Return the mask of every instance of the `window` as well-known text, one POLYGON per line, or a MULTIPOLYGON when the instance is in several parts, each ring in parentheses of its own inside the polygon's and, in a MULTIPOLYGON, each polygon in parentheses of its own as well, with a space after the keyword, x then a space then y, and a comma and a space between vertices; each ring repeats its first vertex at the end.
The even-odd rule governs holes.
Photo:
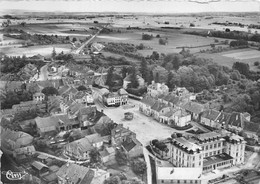
POLYGON ((208 150, 208 144, 206 147, 206 150, 208 150))
POLYGON ((197 180, 195 180, 195 184, 197 184, 197 180))
POLYGON ((184 183, 186 183, 186 180, 184 180, 184 183))
POLYGON ((171 180, 171 183, 173 183, 173 180, 171 180))
POLYGON ((218 143, 218 147, 221 147, 221 143, 218 143))
POLYGON ((218 147, 217 146, 217 144, 214 144, 214 148, 218 147))
POLYGON ((161 183, 164 183, 164 180, 161 180, 161 183))
POLYGON ((207 154, 206 152, 205 157, 208 157, 208 153, 207 154))
POLYGON ((180 180, 177 180, 177 183, 180 183, 180 180))
POLYGON ((212 149, 212 145, 210 145, 210 149, 212 149))

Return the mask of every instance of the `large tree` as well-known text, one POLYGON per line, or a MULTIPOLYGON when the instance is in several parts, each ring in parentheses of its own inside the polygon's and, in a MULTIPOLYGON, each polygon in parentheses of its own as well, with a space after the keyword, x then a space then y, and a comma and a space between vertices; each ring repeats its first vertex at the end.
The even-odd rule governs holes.
POLYGON ((96 148, 94 149, 92 149, 89 154, 90 158, 90 162, 93 163, 100 163, 101 162, 101 158, 100 154, 96 148))
POLYGON ((43 92, 46 96, 57 95, 59 94, 57 89, 53 87, 46 87, 42 90, 42 94, 43 92))
POLYGON ((110 89, 114 86, 113 77, 114 68, 115 67, 111 66, 108 71, 107 76, 106 85, 108 85, 110 89))
POLYGON ((248 64, 241 62, 235 62, 232 67, 234 70, 238 70, 240 74, 242 74, 246 76, 247 78, 249 76, 250 72, 250 68, 248 64))
POLYGON ((137 77, 137 74, 136 69, 133 65, 132 67, 130 77, 130 83, 128 84, 128 88, 138 88, 139 84, 137 77))
POLYGON ((149 72, 147 64, 147 61, 145 60, 144 59, 141 63, 140 72, 143 78, 147 83, 149 79, 149 72))
POLYGON ((124 151, 120 150, 117 150, 116 153, 115 158, 118 164, 121 165, 126 165, 128 161, 128 159, 127 155, 124 151))

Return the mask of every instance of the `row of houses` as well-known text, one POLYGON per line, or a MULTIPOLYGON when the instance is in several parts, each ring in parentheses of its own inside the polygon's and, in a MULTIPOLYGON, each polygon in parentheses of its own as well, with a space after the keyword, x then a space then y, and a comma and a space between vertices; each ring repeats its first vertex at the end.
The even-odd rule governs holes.
POLYGON ((136 138, 136 134, 128 129, 119 124, 119 125, 112 129, 110 135, 102 136, 100 134, 96 133, 88 135, 83 138, 79 139, 68 144, 64 148, 64 153, 71 158, 75 160, 89 160, 90 158, 89 154, 93 149, 97 149, 100 153, 102 162, 106 163, 115 161, 116 150, 122 148, 126 152, 129 157, 134 157, 142 155, 143 151, 142 145, 136 138))
POLYGON ((206 106, 190 100, 196 99, 195 95, 191 94, 184 88, 177 88, 177 89, 170 93, 164 94, 159 94, 161 95, 155 97, 152 95, 148 95, 142 99, 139 108, 140 111, 148 116, 151 116, 158 121, 169 125, 184 126, 188 124, 191 120, 197 121, 199 118, 200 113, 202 113, 206 107, 206 106))

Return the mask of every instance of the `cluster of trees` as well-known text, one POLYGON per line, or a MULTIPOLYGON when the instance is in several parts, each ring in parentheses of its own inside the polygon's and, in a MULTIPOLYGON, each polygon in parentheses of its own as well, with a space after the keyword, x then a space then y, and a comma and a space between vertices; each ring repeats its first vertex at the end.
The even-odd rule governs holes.
POLYGON ((160 38, 159 40, 159 44, 162 45, 167 45, 168 43, 168 39, 166 38, 160 38))
POLYGON ((33 43, 35 43, 41 45, 56 44, 60 44, 69 43, 70 41, 68 37, 59 36, 57 35, 51 35, 33 34, 29 34, 21 30, 18 32, 21 34, 8 34, 10 33, 4 34, 5 36, 17 39, 25 40, 29 40, 33 43))
POLYGON ((5 94, 3 98, 2 96, 1 103, 1 109, 11 109, 13 105, 18 104, 21 102, 25 101, 29 101, 32 100, 32 94, 29 92, 24 90, 22 91, 18 93, 19 92, 14 92, 10 91, 5 94))
POLYGON ((127 155, 124 151, 120 149, 121 150, 116 150, 116 153, 115 158, 117 162, 120 166, 127 165, 127 164, 129 160, 127 155))
POLYGON ((133 45, 134 44, 117 43, 109 42, 104 49, 106 51, 122 55, 135 59, 143 61, 145 58, 142 54, 135 52, 138 50, 140 50, 144 49, 144 46, 141 44, 137 46, 133 45))
POLYGON ((231 46, 229 47, 247 47, 248 46, 248 42, 244 40, 238 40, 236 41, 231 41, 229 45, 231 46))
POLYGON ((21 57, 19 56, 13 56, 15 57, 9 56, 5 56, 1 59, 0 64, 1 62, 1 73, 4 74, 11 73, 16 74, 25 66, 30 63, 33 64, 39 69, 46 64, 42 61, 37 60, 33 60, 29 58, 28 59, 25 55, 21 57))
POLYGON ((107 78, 105 84, 105 85, 109 86, 110 91, 111 90, 119 86, 122 86, 123 82, 123 78, 119 75, 114 72, 114 70, 115 70, 113 66, 112 66, 108 69, 107 78))
POLYGON ((46 87, 42 90, 42 94, 43 93, 47 96, 58 95, 59 93, 57 89, 53 87, 46 87))
POLYGON ((151 34, 152 35, 148 34, 144 34, 143 32, 142 36, 142 40, 152 40, 153 39, 153 35, 151 34))
POLYGON ((221 38, 233 39, 240 40, 252 41, 256 42, 260 42, 260 34, 255 34, 253 35, 249 33, 237 31, 225 31, 227 32, 221 31, 211 31, 209 35, 207 31, 188 31, 190 32, 185 32, 185 34, 189 34, 203 36, 209 36, 221 38))
POLYGON ((110 56, 108 57, 107 57, 104 59, 108 61, 107 65, 108 64, 109 66, 120 65, 130 65, 133 63, 129 61, 124 57, 117 58, 115 57, 110 56))

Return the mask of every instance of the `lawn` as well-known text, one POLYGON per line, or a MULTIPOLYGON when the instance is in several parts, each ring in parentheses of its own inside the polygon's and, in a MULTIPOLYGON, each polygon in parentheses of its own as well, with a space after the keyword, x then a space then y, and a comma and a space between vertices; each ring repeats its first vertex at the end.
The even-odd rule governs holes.
POLYGON ((220 65, 226 66, 232 68, 233 63, 238 62, 236 61, 247 63, 249 64, 251 70, 255 71, 259 71, 259 70, 254 64, 255 61, 260 61, 260 51, 255 50, 248 48, 247 49, 243 49, 228 51, 227 52, 215 53, 209 54, 211 53, 196 53, 195 55, 203 58, 212 59, 212 61, 217 63, 220 65))

